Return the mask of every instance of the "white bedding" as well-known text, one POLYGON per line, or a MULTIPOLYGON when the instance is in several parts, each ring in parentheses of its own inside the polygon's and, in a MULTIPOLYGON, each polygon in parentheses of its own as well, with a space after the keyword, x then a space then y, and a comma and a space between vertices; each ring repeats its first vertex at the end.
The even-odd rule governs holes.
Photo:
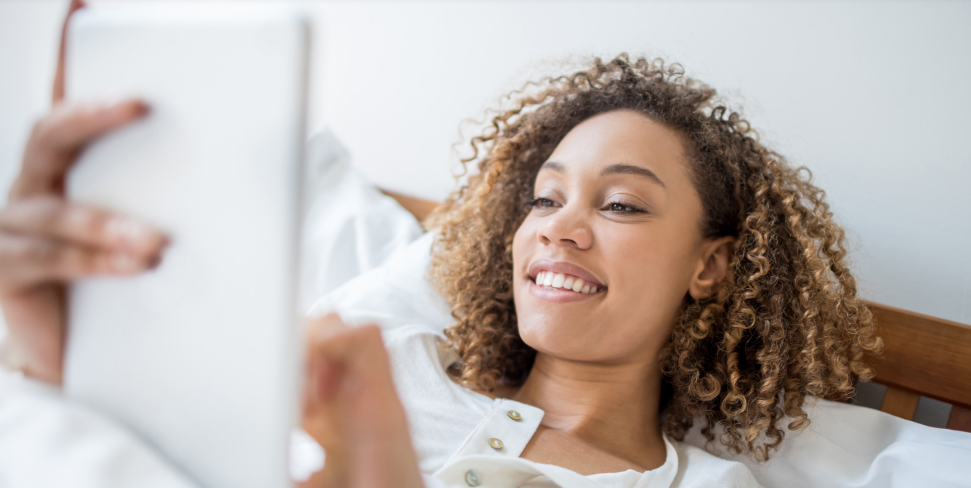
MULTIPOLYGON (((396 253, 420 237, 420 228, 412 216, 349 168, 347 154, 328 132, 320 132, 310 139, 308 148, 310 176, 307 189, 311 191, 304 230, 302 303, 307 303, 353 278, 359 288, 364 282, 374 300, 367 307, 386 313, 390 320, 401 316, 436 323, 448 319, 448 311, 440 297, 434 299, 422 272, 427 266, 427 252, 420 261, 413 258, 416 253, 396 253), (390 259, 389 266, 411 271, 390 273, 380 266, 390 259)), ((802 434, 789 433, 781 450, 766 464, 758 465, 745 456, 732 456, 715 448, 714 453, 746 463, 765 487, 889 487, 900 486, 971 487, 971 434, 931 428, 862 407, 822 401, 808 410, 813 424, 802 434)), ((53 487, 188 487, 194 484, 172 468, 146 444, 100 414, 63 398, 58 391, 27 381, 13 374, 0 374, 0 488, 53 487)), ((293 469, 299 473, 316 462, 312 452, 300 451, 295 458, 307 460, 293 469)), ((702 447, 706 446, 696 429, 686 441, 702 447)), ((427 239, 415 245, 428 245, 427 239)))

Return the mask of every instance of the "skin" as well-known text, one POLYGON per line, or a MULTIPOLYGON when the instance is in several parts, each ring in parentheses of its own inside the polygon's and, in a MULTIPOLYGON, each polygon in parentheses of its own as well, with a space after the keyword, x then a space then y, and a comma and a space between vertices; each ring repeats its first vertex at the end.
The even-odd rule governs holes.
MULTIPOLYGON (((666 458, 657 417, 661 384, 658 356, 686 298, 707 296, 725 276, 733 239, 705 239, 700 235, 701 203, 689 179, 680 135, 634 112, 617 111, 600 115, 581 123, 565 137, 536 178, 536 196, 544 198, 517 231, 514 242, 514 292, 522 339, 538 351, 535 365, 522 388, 495 393, 545 409, 544 421, 521 455, 527 459, 562 466, 584 474, 657 468, 666 458), (530 266, 543 259, 579 265, 608 288, 604 291, 565 302, 531 285, 530 266), (604 174, 604 170, 619 163, 633 167, 622 174, 604 174), (662 184, 635 172, 650 170, 662 184)), ((116 214, 66 201, 61 181, 85 145, 148 114, 148 107, 137 99, 108 106, 61 103, 64 71, 57 70, 53 111, 36 125, 25 150, 22 167, 0 216, 0 301, 8 324, 7 355, 28 377, 61 385, 65 331, 64 287, 73 280, 98 275, 134 275, 158 265, 167 237, 150 227, 116 214)), ((328 465, 300 487, 363 487, 422 486, 402 406, 395 391, 386 350, 377 326, 347 327, 336 315, 307 320, 302 426, 328 451, 328 465)), ((75 0, 71 13, 83 5, 75 0)))
POLYGON ((521 337, 537 351, 536 363, 526 381, 512 398, 546 410, 542 425, 521 456, 539 462, 559 465, 584 474, 653 469, 664 463, 665 453, 658 416, 661 380, 659 356, 689 294, 697 299, 709 294, 726 273, 733 238, 706 239, 699 233, 703 207, 689 176, 682 140, 678 133, 633 111, 615 111, 589 118, 567 134, 538 173, 534 189, 538 201, 517 232, 513 241, 514 295, 521 337), (534 282, 529 267, 540 260, 573 264, 587 271, 608 289, 587 295, 571 292, 577 300, 563 302, 559 296, 549 297, 534 282))

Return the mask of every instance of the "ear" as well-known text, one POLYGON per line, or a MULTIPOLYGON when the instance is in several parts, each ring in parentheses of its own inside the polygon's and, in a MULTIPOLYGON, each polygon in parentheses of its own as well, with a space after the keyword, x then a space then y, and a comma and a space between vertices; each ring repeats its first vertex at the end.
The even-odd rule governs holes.
POLYGON ((726 276, 730 260, 733 253, 735 238, 731 236, 725 236, 708 242, 703 245, 701 258, 689 285, 689 294, 696 300, 709 297, 726 276))

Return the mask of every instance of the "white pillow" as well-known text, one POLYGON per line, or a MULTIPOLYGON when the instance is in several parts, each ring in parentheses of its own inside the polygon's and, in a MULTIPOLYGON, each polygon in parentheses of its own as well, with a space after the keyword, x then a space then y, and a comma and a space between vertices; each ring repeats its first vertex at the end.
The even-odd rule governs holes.
POLYGON ((328 129, 324 128, 310 136, 306 144, 304 200, 304 222, 302 228, 300 268, 300 308, 305 310, 317 299, 349 280, 384 263, 389 256, 408 245, 423 233, 416 219, 392 198, 382 193, 351 166, 349 153, 328 129))
MULTIPOLYGON (((762 485, 768 487, 833 487, 837 488, 888 487, 971 487, 971 471, 967 464, 971 458, 971 434, 962 432, 933 428, 899 418, 871 408, 824 400, 820 400, 814 405, 804 406, 812 423, 803 433, 787 432, 780 448, 767 463, 759 464, 747 456, 731 454, 716 441, 709 446, 708 451, 724 458, 739 461, 747 465, 762 485)), ((705 440, 697 426, 686 437, 684 441, 705 448, 705 440)))

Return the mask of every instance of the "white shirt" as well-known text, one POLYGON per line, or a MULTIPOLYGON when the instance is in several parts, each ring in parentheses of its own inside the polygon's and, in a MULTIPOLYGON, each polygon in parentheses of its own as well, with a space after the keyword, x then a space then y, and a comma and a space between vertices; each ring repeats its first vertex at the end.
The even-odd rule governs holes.
POLYGON ((316 304, 311 313, 320 314, 336 309, 350 323, 376 323, 382 327, 385 343, 388 350, 397 391, 408 418, 412 441, 419 459, 419 467, 430 485, 454 487, 483 486, 654 488, 707 486, 730 487, 760 487, 745 464, 719 458, 696 447, 664 437, 667 458, 659 468, 645 472, 628 471, 584 476, 565 468, 531 461, 519 457, 541 423, 544 413, 541 409, 508 399, 494 399, 460 385, 448 377, 447 368, 458 359, 456 352, 444 346, 444 328, 453 322, 443 299, 423 283, 432 237, 430 233, 391 259, 387 266, 369 272, 338 289, 316 304))

